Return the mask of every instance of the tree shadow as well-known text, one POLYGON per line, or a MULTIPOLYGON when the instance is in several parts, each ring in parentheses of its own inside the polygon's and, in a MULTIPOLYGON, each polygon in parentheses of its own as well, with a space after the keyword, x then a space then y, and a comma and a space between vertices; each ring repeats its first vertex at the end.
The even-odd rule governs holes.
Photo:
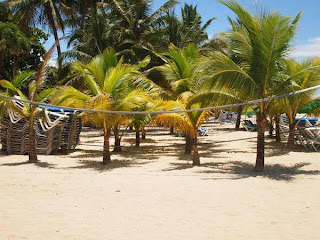
POLYGON ((91 169, 95 170, 99 172, 103 172, 110 171, 121 168, 137 167, 145 164, 149 163, 148 161, 142 162, 143 161, 129 160, 119 160, 115 159, 106 165, 103 164, 102 161, 84 160, 80 160, 78 163, 81 165, 79 166, 69 167, 65 169, 91 169))
POLYGON ((57 164, 52 164, 45 162, 32 163, 26 162, 19 162, 17 163, 11 163, 1 164, 0 166, 7 166, 11 167, 27 165, 33 165, 41 168, 45 168, 54 169, 56 165, 57 164))
POLYGON ((197 169, 196 173, 205 174, 211 174, 218 175, 225 174, 229 176, 227 178, 223 178, 216 176, 202 178, 206 180, 211 180, 226 179, 235 180, 253 177, 262 177, 274 180, 283 181, 290 181, 294 180, 296 176, 303 175, 320 175, 320 170, 303 170, 302 168, 306 166, 310 165, 310 163, 303 163, 297 164, 293 166, 285 166, 280 164, 270 165, 266 166, 263 173, 254 172, 252 164, 236 161, 228 162, 205 163, 200 166, 193 166, 192 164, 172 163, 170 168, 164 169, 161 171, 177 171, 195 168, 197 169))
MULTIPOLYGON (((234 175, 234 179, 240 179, 260 176, 266 178, 274 180, 283 181, 290 181, 294 180, 296 176, 303 175, 320 175, 320 170, 305 170, 301 168, 305 167, 310 165, 310 163, 300 163, 293 166, 287 166, 279 164, 269 165, 265 166, 264 172, 260 173, 253 171, 253 166, 252 164, 236 161, 221 163, 207 163, 200 166, 204 168, 208 168, 210 169, 202 170, 198 171, 198 173, 211 174, 229 174, 234 175)), ((209 177, 208 179, 213 179, 209 177)))
MULTIPOLYGON (((296 145, 294 149, 291 149, 287 147, 286 143, 279 143, 273 140, 273 139, 269 139, 271 140, 265 141, 265 157, 275 157, 280 156, 287 155, 292 152, 311 153, 314 151, 311 149, 306 149, 305 147, 298 145, 296 145)), ((250 143, 254 144, 257 142, 255 141, 250 141, 247 143, 252 144, 250 143)), ((256 151, 256 147, 255 145, 251 148, 255 151, 256 151)))

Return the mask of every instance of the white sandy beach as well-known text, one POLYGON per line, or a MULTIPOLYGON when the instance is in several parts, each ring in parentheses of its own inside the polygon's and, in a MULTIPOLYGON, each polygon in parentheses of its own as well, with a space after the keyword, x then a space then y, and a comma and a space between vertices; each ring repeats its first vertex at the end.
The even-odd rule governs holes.
POLYGON ((0 156, 0 239, 7 240, 29 239, 34 240, 54 240, 58 239, 75 240, 157 240, 170 239, 174 240, 235 239, 239 240, 258 239, 296 239, 318 239, 320 223, 320 154, 302 149, 292 152, 287 151, 285 145, 279 145, 267 138, 266 165, 264 174, 253 173, 252 169, 255 161, 255 133, 237 132, 231 129, 233 125, 216 125, 209 131, 209 136, 199 138, 202 144, 200 148, 202 167, 191 167, 191 156, 184 155, 183 139, 168 135, 168 130, 151 129, 139 150, 134 147, 134 133, 125 136, 123 140, 123 152, 112 156, 114 162, 108 166, 101 165, 102 131, 86 129, 82 134, 81 143, 74 152, 64 155, 39 156, 41 161, 38 165, 26 164, 27 156, 0 156))

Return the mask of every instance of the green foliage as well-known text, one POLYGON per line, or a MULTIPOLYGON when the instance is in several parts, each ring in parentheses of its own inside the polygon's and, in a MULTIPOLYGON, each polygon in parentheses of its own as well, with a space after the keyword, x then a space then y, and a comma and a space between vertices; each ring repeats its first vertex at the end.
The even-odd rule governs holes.
POLYGON ((27 29, 22 29, 14 22, 14 18, 12 14, 7 7, 0 6, 3 22, 0 22, 0 67, 1 65, 0 74, 0 78, 5 79, 12 79, 19 71, 23 71, 28 69, 37 70, 42 58, 46 52, 45 48, 43 46, 44 41, 48 40, 48 35, 43 32, 42 30, 34 28, 28 29, 28 31, 24 31, 27 29))
POLYGON ((185 4, 181 9, 182 17, 181 19, 176 15, 173 9, 168 10, 162 18, 160 31, 162 36, 161 44, 164 49, 170 44, 173 44, 178 47, 185 47, 189 44, 192 43, 198 46, 205 44, 208 39, 208 35, 206 32, 206 30, 210 25, 215 18, 209 19, 206 23, 202 24, 202 19, 201 15, 197 12, 197 6, 185 4))
MULTIPOLYGON (((131 65, 123 63, 123 59, 117 60, 116 52, 112 48, 108 48, 101 54, 96 56, 88 63, 78 62, 74 62, 71 67, 72 72, 78 75, 85 82, 86 90, 81 92, 73 87, 62 87, 57 90, 57 94, 54 95, 52 99, 55 103, 71 106, 85 106, 90 108, 102 110, 125 111, 131 110, 137 108, 141 104, 147 103, 151 98, 152 94, 154 94, 152 82, 145 78, 143 74, 139 72, 140 65, 131 65)), ((110 126, 128 121, 128 117, 113 115, 89 114, 86 119, 96 125, 101 126, 104 120, 110 126)), ((144 60, 144 65, 147 60, 144 60)))

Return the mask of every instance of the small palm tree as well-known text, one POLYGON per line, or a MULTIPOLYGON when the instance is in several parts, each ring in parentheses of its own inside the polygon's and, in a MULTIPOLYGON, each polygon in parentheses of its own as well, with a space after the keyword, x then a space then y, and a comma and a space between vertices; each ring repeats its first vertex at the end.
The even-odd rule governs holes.
MULTIPOLYGON (((28 90, 28 94, 25 94, 18 88, 23 86, 24 82, 29 79, 35 74, 31 71, 26 71, 19 74, 12 82, 12 83, 6 80, 0 80, 0 86, 8 90, 6 93, 8 96, 12 96, 16 94, 23 100, 28 100, 38 102, 45 102, 52 93, 54 89, 47 89, 40 91, 41 88, 45 81, 48 68, 48 64, 53 53, 57 43, 53 45, 45 56, 42 63, 40 64, 38 72, 35 75, 35 80, 30 83, 28 90)), ((29 162, 34 163, 38 162, 37 152, 36 145, 36 138, 34 128, 34 123, 35 119, 39 118, 42 110, 33 104, 25 103, 22 109, 18 107, 11 101, 2 100, 2 107, 7 109, 9 108, 18 113, 26 119, 29 123, 29 150, 28 148, 29 162)))
MULTIPOLYGON (((187 99, 195 94, 195 89, 199 87, 203 78, 204 71, 203 65, 205 62, 203 58, 201 57, 199 49, 193 44, 189 44, 186 48, 180 49, 171 44, 169 47, 169 52, 160 56, 165 62, 165 64, 161 66, 154 68, 161 72, 165 78, 168 84, 163 91, 167 95, 166 97, 172 100, 178 100, 185 103, 187 99)), ((190 136, 187 134, 185 135, 186 141, 185 153, 191 153, 191 141, 190 136)))
MULTIPOLYGON (((198 132, 198 128, 209 115, 209 112, 203 111, 204 112, 181 113, 169 113, 161 114, 155 117, 154 121, 161 125, 173 126, 180 131, 185 133, 188 137, 186 139, 188 147, 192 145, 193 155, 193 165, 197 166, 200 165, 200 159, 198 151, 198 137, 197 139, 198 132)), ((191 98, 187 104, 180 101, 172 101, 171 104, 167 104, 166 110, 185 110, 196 109, 201 107, 201 103, 192 104, 191 98)))
MULTIPOLYGON (((226 40, 232 53, 232 58, 222 54, 213 54, 212 59, 211 79, 212 83, 215 88, 227 88, 246 93, 246 98, 241 100, 263 99, 274 95, 274 89, 277 84, 278 74, 281 70, 280 65, 281 61, 286 57, 290 49, 290 43, 294 36, 301 13, 296 16, 293 20, 289 17, 285 17, 277 12, 264 13, 260 16, 254 16, 240 5, 237 0, 219 0, 219 2, 226 6, 237 15, 239 24, 233 26, 233 30, 225 35, 226 40)), ((257 146, 257 156, 256 160, 255 171, 263 171, 264 167, 264 146, 265 130, 268 124, 267 117, 268 112, 272 104, 269 102, 262 102, 255 106, 257 114, 258 135, 257 146)))
MULTIPOLYGON (((148 123, 152 122, 155 117, 155 115, 147 114, 143 114, 145 115, 132 115, 131 118, 131 125, 135 128, 136 134, 136 144, 135 142, 136 147, 140 147, 140 136, 142 132, 142 137, 145 137, 146 132, 145 128, 148 123)), ((143 104, 140 104, 137 109, 134 110, 139 111, 143 111, 147 112, 156 111, 162 111, 166 103, 166 101, 164 101, 157 99, 159 96, 155 91, 152 97, 151 101, 147 102, 143 104)))
MULTIPOLYGON (((315 86, 320 84, 320 59, 318 58, 309 61, 305 61, 300 63, 294 60, 285 60, 285 66, 284 73, 286 78, 291 80, 285 81, 285 84, 281 84, 278 90, 279 94, 288 93, 295 91, 301 90, 315 86)), ((294 136, 297 126, 300 123, 295 121, 295 119, 301 107, 307 104, 312 100, 316 90, 314 91, 310 91, 302 94, 290 96, 279 100, 279 104, 283 110, 286 114, 289 120, 289 130, 288 147, 293 149, 294 145, 294 136)))
MULTIPOLYGON (((149 59, 146 59, 138 65, 134 65, 124 64, 122 57, 118 62, 116 53, 113 49, 109 48, 99 55, 93 58, 91 62, 87 64, 80 62, 73 63, 71 68, 73 72, 79 74, 86 84, 87 90, 82 92, 72 87, 60 87, 51 100, 57 104, 62 104, 67 106, 92 108, 98 110, 125 111, 129 111, 138 108, 140 104, 144 104, 150 101, 150 91, 143 89, 147 82, 143 75, 138 70, 148 64, 149 59)), ((113 114, 97 114, 87 114, 85 118, 90 122, 98 126, 103 126, 104 132, 104 139, 103 162, 105 165, 111 161, 110 154, 109 145, 111 129, 114 128, 115 138, 115 142, 119 141, 119 126, 125 122, 128 122, 128 116, 113 114)))
MULTIPOLYGON (((211 106, 215 104, 227 103, 236 99, 233 95, 227 94, 222 88, 218 91, 211 89, 207 82, 206 73, 207 75, 208 59, 201 56, 200 51, 195 45, 191 44, 182 50, 171 45, 168 53, 160 56, 166 63, 165 65, 156 67, 165 77, 168 83, 167 87, 163 89, 167 99, 171 99, 171 104, 170 102, 165 105, 167 110, 191 110, 211 106), (221 98, 221 94, 231 96, 227 99, 221 98)), ((200 160, 198 152, 197 140, 198 128, 209 115, 211 113, 207 111, 193 111, 195 112, 181 113, 170 113, 162 114, 156 117, 155 121, 161 124, 172 126, 184 133, 186 137, 186 144, 185 153, 191 153, 193 149, 193 165, 200 165, 200 160)))

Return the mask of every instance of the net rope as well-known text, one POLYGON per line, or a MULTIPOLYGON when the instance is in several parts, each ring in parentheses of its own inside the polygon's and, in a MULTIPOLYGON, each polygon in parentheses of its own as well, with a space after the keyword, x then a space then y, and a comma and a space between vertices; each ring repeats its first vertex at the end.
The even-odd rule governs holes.
POLYGON ((30 100, 18 99, 17 98, 4 95, 0 95, 0 101, 1 98, 9 100, 17 101, 34 105, 40 105, 43 107, 48 107, 57 108, 63 110, 68 110, 84 112, 90 113, 111 114, 135 115, 155 115, 173 113, 187 113, 205 111, 211 111, 215 110, 228 109, 243 106, 252 105, 264 102, 268 102, 274 100, 284 98, 286 97, 300 94, 314 90, 320 89, 320 84, 312 87, 289 93, 271 97, 255 100, 240 103, 223 105, 219 106, 209 107, 194 109, 175 110, 165 111, 116 111, 102 110, 83 108, 78 108, 62 106, 53 104, 33 101, 30 100))

